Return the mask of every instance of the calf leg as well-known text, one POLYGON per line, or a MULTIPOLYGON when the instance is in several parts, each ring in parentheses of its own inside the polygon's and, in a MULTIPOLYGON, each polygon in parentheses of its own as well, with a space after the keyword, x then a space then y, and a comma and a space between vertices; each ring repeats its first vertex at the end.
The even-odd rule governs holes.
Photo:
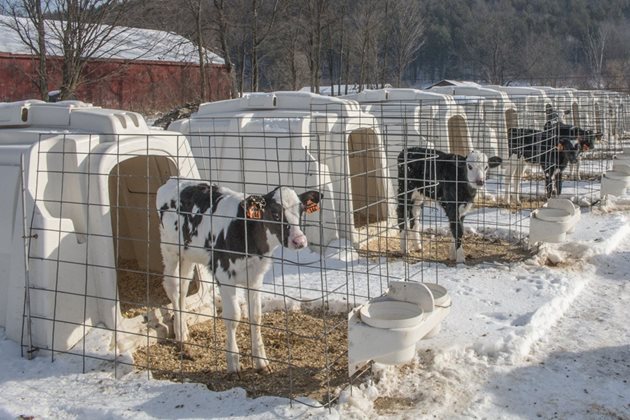
POLYGON ((553 169, 547 169, 544 171, 545 179, 545 185, 547 197, 548 199, 552 197, 554 190, 554 182, 553 169))
POLYGON ((422 214, 423 204, 422 196, 415 191, 412 195, 412 203, 410 210, 410 227, 411 233, 409 238, 411 242, 410 245, 412 251, 418 251, 422 249, 420 230, 421 227, 420 220, 422 214))
POLYGON ((404 255, 409 251, 413 251, 422 249, 422 245, 420 241, 420 214, 422 210, 422 202, 417 202, 414 196, 414 191, 399 191, 398 206, 396 212, 398 216, 398 228, 400 232, 400 250, 404 255))
POLYGON ((558 167, 554 167, 545 173, 546 180, 547 186, 547 198, 556 197, 561 194, 561 190, 562 176, 561 171, 558 167))
POLYGON ((223 318, 225 323, 227 334, 227 350, 226 354, 227 364, 227 369, 229 373, 239 372, 241 369, 239 359, 239 351, 236 339, 236 331, 241 318, 241 310, 237 300, 236 287, 232 285, 227 285, 222 281, 220 287, 223 306, 223 318))
POLYGON ((174 312, 174 318, 173 322, 176 340, 182 342, 188 340, 188 333, 185 310, 186 309, 185 302, 193 272, 193 266, 191 262, 184 258, 180 259, 176 252, 163 252, 164 268, 163 286, 167 295, 172 303, 174 312))
POLYGON ((520 198, 522 190, 522 181, 525 171, 525 164, 523 160, 517 164, 516 169, 514 175, 514 192, 513 190, 514 198, 514 203, 518 205, 520 202, 520 198))
POLYGON ((250 288, 248 292, 248 303, 250 327, 252 344, 252 354, 254 363, 254 367, 258 370, 264 370, 269 366, 262 338, 261 327, 262 316, 261 311, 261 297, 259 289, 262 285, 262 279, 258 282, 254 282, 255 286, 250 288))
POLYGON ((451 232, 453 238, 453 242, 449 258, 457 263, 461 263, 465 262, 465 256, 462 244, 463 230, 463 223, 464 217, 459 218, 459 213, 456 208, 452 209, 450 207, 447 211, 447 215, 449 219, 449 224, 451 232))
POLYGON ((519 204, 520 202, 520 195, 521 181, 524 171, 524 164, 518 159, 514 158, 510 158, 507 163, 505 185, 505 200, 508 204, 513 201, 514 203, 519 204))
POLYGON ((562 171, 558 169, 555 178, 555 187, 557 194, 557 196, 560 196, 562 192, 562 171))
POLYGON ((199 291, 198 293, 201 304, 211 306, 214 314, 216 314, 216 303, 213 299, 214 295, 213 291, 213 287, 212 274, 205 265, 198 264, 195 265, 196 271, 198 277, 199 285, 199 291))
POLYGON ((413 200, 411 191, 406 191, 399 189, 398 205, 397 210, 398 224, 400 235, 400 244, 401 252, 405 254, 408 252, 409 228, 410 228, 409 224, 412 217, 413 200))
POLYGON ((511 196, 513 185, 512 187, 513 178, 515 174, 515 169, 514 164, 512 159, 508 159, 506 163, 505 175, 504 184, 504 201, 509 204, 511 200, 511 196))

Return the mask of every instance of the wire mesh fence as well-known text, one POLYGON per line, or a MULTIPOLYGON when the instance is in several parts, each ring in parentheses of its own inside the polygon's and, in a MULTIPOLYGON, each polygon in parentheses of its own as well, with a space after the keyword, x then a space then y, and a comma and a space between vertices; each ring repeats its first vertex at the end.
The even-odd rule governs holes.
POLYGON ((394 280, 439 283, 440 271, 457 262, 509 265, 529 258, 536 250, 527 240, 531 212, 556 194, 588 209, 600 199, 601 177, 628 143, 627 96, 608 92, 576 92, 539 98, 527 94, 491 98, 440 95, 399 97, 373 94, 355 101, 337 99, 279 108, 274 95, 259 98, 263 103, 235 108, 221 103, 203 105, 195 116, 171 127, 181 131, 118 133, 41 132, 24 154, 22 207, 28 270, 21 336, 24 350, 78 355, 87 369, 91 362, 112 361, 115 370, 123 366, 149 371, 154 377, 205 383, 212 391, 241 386, 251 395, 278 395, 309 404, 331 404, 345 385, 363 380, 369 368, 348 376, 348 312, 383 293, 394 280), (178 271, 165 274, 165 243, 177 251, 178 271), (323 195, 315 212, 298 197, 311 190, 323 195), (95 349, 89 335, 107 336, 112 347, 95 349), (301 232, 308 241, 308 247, 292 244, 301 232), (162 199, 170 178, 176 179, 167 200, 162 199), (241 203, 227 208, 229 196, 241 203), (167 282, 177 288, 177 293, 164 289, 167 282), (293 192, 299 201, 286 201, 293 192))

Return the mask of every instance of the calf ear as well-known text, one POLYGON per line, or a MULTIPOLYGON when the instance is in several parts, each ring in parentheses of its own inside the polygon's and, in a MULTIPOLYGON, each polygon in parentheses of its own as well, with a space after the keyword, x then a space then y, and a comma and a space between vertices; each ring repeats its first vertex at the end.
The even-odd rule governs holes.
POLYGON ((249 196, 242 204, 245 209, 246 213, 246 219, 262 219, 262 213, 265 206, 264 198, 253 196, 249 196))
POLYGON ((304 206, 305 211, 310 214, 314 212, 319 211, 320 207, 319 204, 324 195, 316 191, 311 190, 303 193, 298 196, 300 200, 304 206))
POLYGON ((503 161, 502 158, 501 158, 497 156, 493 156, 495 157, 490 157, 488 160, 489 167, 491 168, 495 168, 501 165, 503 161))

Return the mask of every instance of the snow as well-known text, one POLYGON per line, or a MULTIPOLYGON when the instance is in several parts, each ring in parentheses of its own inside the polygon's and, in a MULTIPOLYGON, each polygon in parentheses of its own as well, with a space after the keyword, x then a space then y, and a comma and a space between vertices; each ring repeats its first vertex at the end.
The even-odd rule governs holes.
MULTIPOLYGON (((247 398, 242 389, 214 393, 201 384, 158 381, 145 372, 133 372, 121 362, 113 373, 113 362, 87 358, 84 370, 81 358, 58 354, 52 364, 49 356, 39 356, 30 361, 20 357, 20 347, 0 334, 0 419, 28 415, 45 418, 184 418, 235 417, 272 418, 283 417, 356 418, 392 417, 397 418, 630 418, 630 325, 630 257, 630 199, 609 199, 591 210, 584 210, 579 226, 566 243, 543 245, 535 258, 516 264, 460 265, 456 267, 391 263, 387 267, 390 277, 409 275, 415 280, 437 281, 448 289, 454 304, 438 336, 419 342, 416 359, 406 366, 375 366, 371 381, 343 391, 339 403, 330 409, 315 408, 276 397, 247 398), (559 265, 554 268, 544 263, 549 260, 559 265), (383 409, 382 401, 392 402, 383 409)), ((323 280, 331 291, 338 285, 339 302, 345 294, 346 269, 353 268, 356 273, 377 272, 379 263, 362 261, 355 252, 328 252, 322 260, 317 253, 285 251, 278 256, 301 263, 297 266, 275 264, 266 279, 265 289, 288 293, 297 303, 317 294, 323 280), (299 280, 302 290, 281 287, 299 280), (281 286, 272 281, 274 276, 282 276, 281 286)), ((95 329, 82 344, 89 355, 102 356, 108 353, 109 337, 95 329)), ((366 287, 354 284, 351 294, 374 297, 383 292, 380 281, 366 287)), ((266 301, 266 311, 279 302, 266 301)))
MULTIPOLYGON (((197 48, 192 42, 181 36, 169 32, 136 28, 117 26, 112 31, 109 38, 92 58, 99 59, 139 60, 193 63, 199 63, 197 48)), ((0 15, 0 53, 23 54, 32 55, 32 51, 22 40, 15 29, 15 22, 12 17, 0 15)), ((46 42, 48 53, 54 56, 62 56, 61 41, 56 34, 60 21, 47 20, 46 24, 48 25, 46 42)), ((207 62, 214 64, 224 64, 224 59, 207 50, 207 62)), ((33 26, 27 18, 18 18, 20 27, 27 28, 29 33, 35 33, 33 26)), ((105 32, 100 29, 96 32, 105 32)))

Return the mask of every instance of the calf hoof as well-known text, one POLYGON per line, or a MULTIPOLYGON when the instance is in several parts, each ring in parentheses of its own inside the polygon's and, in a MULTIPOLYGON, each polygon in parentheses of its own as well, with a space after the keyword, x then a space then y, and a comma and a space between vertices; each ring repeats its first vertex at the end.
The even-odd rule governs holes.
POLYGON ((400 251, 404 254, 406 254, 407 253, 408 243, 407 235, 405 231, 401 231, 400 234, 399 241, 400 239, 400 251))
POLYGON ((256 370, 263 370, 269 367, 269 362, 266 358, 262 357, 254 357, 253 363, 256 370))
POLYGON ((465 261, 465 254, 462 246, 461 248, 457 249, 455 261, 457 262, 455 263, 464 263, 465 261))
POLYGON ((264 360, 263 363, 255 363, 256 367, 256 370, 261 374, 269 374, 273 372, 268 361, 264 360))
POLYGON ((460 246, 459 248, 455 249, 453 245, 450 251, 449 260, 453 261, 457 263, 464 263, 465 261, 465 254, 463 249, 464 248, 460 246))
POLYGON ((187 328, 186 329, 182 329, 178 335, 177 333, 177 329, 176 332, 175 337, 177 342, 183 343, 189 340, 189 334, 187 328))
POLYGON ((243 367, 239 360, 238 361, 238 356, 228 354, 227 359, 227 371, 229 375, 235 374, 239 376, 240 378, 240 371, 242 371, 243 367))
POLYGON ((183 360, 194 361, 195 359, 193 355, 190 351, 190 350, 183 346, 182 345, 182 349, 180 352, 180 358, 183 360))
POLYGON ((401 234, 400 245, 400 249, 402 254, 408 254, 409 252, 420 251, 422 250, 422 243, 420 239, 414 238, 408 238, 401 234))
POLYGON ((240 380, 242 379, 241 372, 240 368, 239 370, 235 371, 232 372, 228 371, 228 377, 232 379, 236 379, 240 380))

